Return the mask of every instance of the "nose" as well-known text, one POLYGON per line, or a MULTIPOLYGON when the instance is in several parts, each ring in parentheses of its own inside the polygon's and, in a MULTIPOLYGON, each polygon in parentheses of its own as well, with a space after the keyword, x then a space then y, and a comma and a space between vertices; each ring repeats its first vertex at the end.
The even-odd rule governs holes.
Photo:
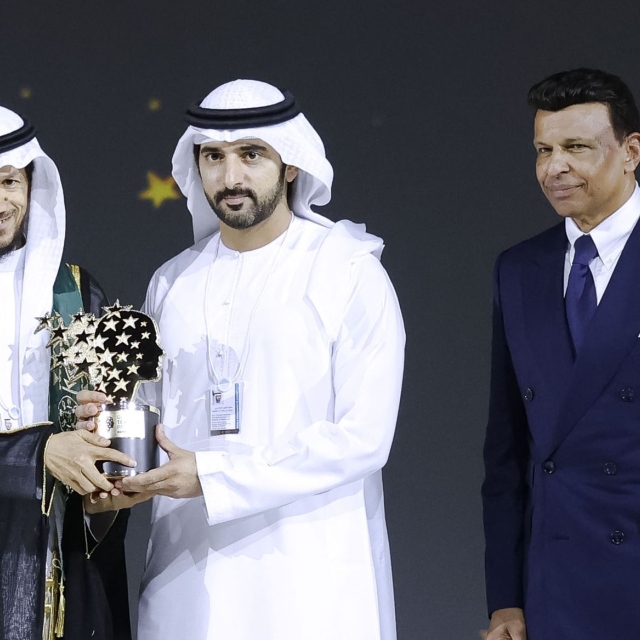
POLYGON ((547 165, 547 173, 551 176, 556 176, 569 171, 569 165, 567 161, 566 152, 562 149, 554 149, 548 158, 547 165))
POLYGON ((233 155, 229 155, 225 160, 225 187, 231 189, 238 186, 242 183, 243 172, 241 160, 233 155))

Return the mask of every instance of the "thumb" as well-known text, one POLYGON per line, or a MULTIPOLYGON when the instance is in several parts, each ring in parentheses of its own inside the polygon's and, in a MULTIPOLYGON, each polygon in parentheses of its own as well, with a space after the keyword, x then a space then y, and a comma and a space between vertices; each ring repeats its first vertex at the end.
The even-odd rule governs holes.
POLYGON ((159 445, 168 455, 170 459, 181 453, 182 449, 176 445, 165 435, 164 428, 162 424, 158 424, 156 427, 156 439, 159 445))
POLYGON ((89 431, 85 429, 80 429, 73 432, 85 441, 91 444, 102 447, 108 447, 110 443, 110 440, 103 437, 94 432, 89 431))

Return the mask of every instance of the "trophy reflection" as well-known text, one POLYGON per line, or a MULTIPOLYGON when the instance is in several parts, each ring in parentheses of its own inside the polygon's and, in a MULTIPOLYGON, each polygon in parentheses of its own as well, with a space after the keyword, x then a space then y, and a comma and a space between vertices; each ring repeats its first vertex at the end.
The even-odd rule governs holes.
POLYGON ((112 398, 111 403, 101 405, 101 412, 96 419, 98 434, 111 440, 110 446, 131 456, 137 463, 135 469, 109 461, 103 461, 103 471, 109 479, 133 476, 158 466, 158 450, 155 435, 155 428, 159 421, 159 411, 152 406, 139 404, 134 399, 141 381, 156 381, 160 379, 163 352, 158 343, 158 331, 154 321, 148 315, 117 304, 105 308, 106 314, 97 320, 93 337, 93 346, 95 361, 89 368, 90 378, 96 390, 101 391, 112 398))

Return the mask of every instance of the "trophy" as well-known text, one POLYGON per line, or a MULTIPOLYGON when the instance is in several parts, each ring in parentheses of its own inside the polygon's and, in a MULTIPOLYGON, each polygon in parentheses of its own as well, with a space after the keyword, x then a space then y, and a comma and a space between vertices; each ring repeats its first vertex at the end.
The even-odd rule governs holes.
MULTIPOLYGON (((133 476, 158 466, 158 455, 155 428, 159 421, 159 411, 153 407, 136 403, 134 397, 141 381, 156 381, 160 379, 163 352, 158 343, 158 329, 153 319, 141 312, 132 310, 132 306, 121 306, 117 300, 113 306, 103 308, 106 314, 99 318, 81 310, 72 316, 68 327, 58 313, 40 319, 39 328, 48 328, 51 336, 49 343, 52 359, 51 367, 54 387, 75 394, 83 382, 111 397, 111 403, 101 404, 101 412, 96 418, 98 434, 111 440, 110 446, 127 454, 138 462, 135 468, 108 461, 102 461, 102 472, 111 479, 133 476)), ((56 403, 62 429, 71 428, 75 401, 69 396, 64 396, 56 403)))

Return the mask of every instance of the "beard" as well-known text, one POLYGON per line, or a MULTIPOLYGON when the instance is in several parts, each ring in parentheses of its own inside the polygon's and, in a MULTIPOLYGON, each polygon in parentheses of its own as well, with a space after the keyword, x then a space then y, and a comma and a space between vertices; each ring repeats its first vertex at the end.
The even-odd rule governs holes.
POLYGON ((212 209, 221 222, 234 229, 247 229, 268 219, 280 202, 285 192, 286 185, 285 176, 286 166, 283 164, 277 184, 261 199, 253 189, 224 189, 210 196, 205 190, 205 196, 212 209), (249 198, 251 202, 238 205, 225 205, 231 212, 225 209, 221 204, 224 197, 243 196, 249 198))
POLYGON ((14 235, 10 242, 4 246, 0 248, 0 262, 4 260, 9 254, 23 247, 26 243, 26 232, 28 221, 28 213, 24 217, 19 227, 14 234, 14 235))

